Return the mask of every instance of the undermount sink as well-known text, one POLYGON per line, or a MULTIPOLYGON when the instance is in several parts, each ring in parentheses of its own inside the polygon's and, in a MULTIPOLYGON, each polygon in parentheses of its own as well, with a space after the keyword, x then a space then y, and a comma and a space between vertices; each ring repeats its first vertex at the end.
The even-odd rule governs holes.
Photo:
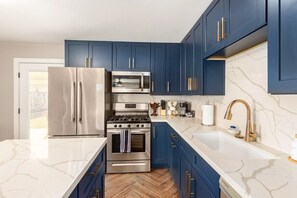
POLYGON ((210 132, 203 132, 195 133, 192 135, 196 138, 211 149, 218 152, 228 159, 244 160, 247 159, 274 159, 278 158, 276 156, 261 149, 260 149, 253 145, 244 141, 231 136, 220 131, 212 131, 210 132))

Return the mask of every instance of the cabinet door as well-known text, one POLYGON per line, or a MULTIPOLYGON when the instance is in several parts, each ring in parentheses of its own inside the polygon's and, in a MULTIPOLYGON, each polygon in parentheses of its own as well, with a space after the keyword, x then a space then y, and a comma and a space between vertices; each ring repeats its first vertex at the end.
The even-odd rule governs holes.
POLYGON ((204 28, 204 57, 207 57, 211 55, 223 47, 223 43, 221 40, 221 20, 224 15, 224 0, 214 0, 207 10, 204 13, 204 20, 203 24, 204 28))
POLYGON ((149 72, 150 70, 150 44, 148 43, 132 43, 132 62, 131 64, 132 70, 137 71, 145 71, 149 72))
POLYGON ((203 61, 202 54, 203 40, 202 35, 203 37, 202 26, 202 20, 200 19, 195 25, 193 29, 194 53, 194 59, 193 74, 192 87, 191 91, 193 95, 201 95, 203 92, 203 61))
POLYGON ((180 47, 180 72, 181 80, 180 78, 181 85, 181 89, 180 94, 183 95, 187 94, 187 83, 186 76, 185 55, 186 51, 185 50, 185 40, 183 40, 180 47))
POLYGON ((179 177, 180 169, 179 171, 180 163, 180 158, 178 146, 171 138, 169 138, 170 142, 169 147, 169 166, 171 174, 176 185, 179 190, 180 186, 180 175, 179 177))
POLYGON ((131 43, 123 42, 117 42, 113 43, 113 70, 116 71, 130 71, 132 67, 132 62, 131 47, 131 43))
POLYGON ((296 33, 297 25, 296 21, 297 5, 297 0, 284 1, 278 0, 269 0, 268 3, 268 19, 269 23, 268 30, 268 40, 269 38, 268 47, 268 92, 274 94, 297 94, 297 69, 296 65, 297 59, 297 52, 296 48, 297 42, 297 37, 296 33))
POLYGON ((186 90, 185 94, 191 94, 191 92, 192 86, 191 88, 193 77, 193 73, 194 55, 194 37, 193 32, 192 30, 186 38, 185 41, 185 74, 186 80, 185 78, 186 90))
POLYGON ((200 197, 211 198, 215 198, 215 197, 211 191, 210 191, 208 187, 203 181, 199 175, 196 171, 192 169, 190 181, 190 197, 200 197))
POLYGON ((152 126, 153 126, 152 130, 152 138, 151 145, 152 154, 151 158, 152 168, 168 168, 168 141, 167 128, 167 124, 165 123, 153 123, 152 126))
POLYGON ((169 95, 176 95, 180 93, 180 86, 181 88, 180 79, 180 44, 166 44, 166 94, 169 95))
POLYGON ((68 67, 85 67, 87 66, 88 50, 88 42, 82 41, 65 41, 65 66, 68 67))
POLYGON ((183 198, 184 197, 190 197, 189 191, 190 189, 190 183, 191 169, 191 165, 185 157, 181 155, 180 158, 181 161, 180 166, 180 192, 183 198))
POLYGON ((224 45, 229 45, 258 29, 266 24, 266 0, 225 0, 225 12, 223 21, 221 20, 222 25, 224 25, 224 34, 226 34, 226 44, 224 45))
POLYGON ((91 67, 100 68, 104 68, 109 71, 112 71, 112 43, 110 42, 89 42, 89 58, 91 58, 91 67))
POLYGON ((156 95, 165 95, 166 91, 165 67, 165 44, 152 44, 151 47, 151 94, 156 95))

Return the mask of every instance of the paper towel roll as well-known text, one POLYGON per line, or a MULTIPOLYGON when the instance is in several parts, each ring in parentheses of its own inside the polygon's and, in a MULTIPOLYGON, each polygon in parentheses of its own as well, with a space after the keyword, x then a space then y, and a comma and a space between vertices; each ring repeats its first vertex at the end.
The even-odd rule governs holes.
POLYGON ((207 105, 202 105, 202 125, 210 126, 214 125, 214 105, 210 104, 205 104, 207 105))

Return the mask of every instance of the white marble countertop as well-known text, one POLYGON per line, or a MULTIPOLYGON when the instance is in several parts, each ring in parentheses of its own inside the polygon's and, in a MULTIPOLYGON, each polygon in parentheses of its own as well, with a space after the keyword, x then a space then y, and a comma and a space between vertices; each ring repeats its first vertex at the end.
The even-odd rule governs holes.
POLYGON ((199 141, 192 135, 194 132, 219 130, 225 132, 226 130, 215 126, 211 127, 202 126, 200 120, 195 118, 187 118, 164 116, 159 116, 153 117, 151 117, 152 122, 167 122, 191 147, 208 163, 219 173, 221 177, 227 181, 242 197, 264 198, 268 198, 272 197, 277 198, 292 198, 297 196, 297 165, 288 161, 288 154, 273 149, 264 145, 257 143, 249 143, 274 155, 279 159, 233 160, 227 159, 221 154, 212 150, 199 141))
POLYGON ((104 138, 68 138, 62 139, 31 140, 7 140, 0 142, 0 197, 23 197, 34 197, 38 198, 45 197, 68 197, 75 188, 81 179, 105 145, 108 139, 104 138))

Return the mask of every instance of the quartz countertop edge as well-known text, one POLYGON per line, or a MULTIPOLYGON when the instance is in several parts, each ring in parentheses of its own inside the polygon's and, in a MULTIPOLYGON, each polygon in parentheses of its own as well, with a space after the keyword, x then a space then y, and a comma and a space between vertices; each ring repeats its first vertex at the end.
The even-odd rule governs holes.
POLYGON ((60 138, 55 138, 39 140, 17 139, 11 140, 7 140, 0 142, 0 197, 69 197, 91 165, 107 143, 107 138, 91 137, 78 137, 68 138, 62 137, 60 138))
POLYGON ((297 193, 297 188, 291 187, 297 185, 297 165, 290 162, 287 159, 289 155, 277 150, 256 142, 251 143, 252 145, 273 155, 278 159, 241 160, 234 160, 226 159, 222 154, 215 152, 205 145, 195 139, 192 134, 195 132, 221 131, 227 133, 227 130, 216 126, 205 126, 201 125, 201 120, 194 118, 188 118, 176 116, 151 116, 151 122, 167 122, 181 137, 187 143, 234 189, 243 197, 255 198, 278 197, 294 197, 297 193), (280 182, 275 178, 279 178, 280 182))

